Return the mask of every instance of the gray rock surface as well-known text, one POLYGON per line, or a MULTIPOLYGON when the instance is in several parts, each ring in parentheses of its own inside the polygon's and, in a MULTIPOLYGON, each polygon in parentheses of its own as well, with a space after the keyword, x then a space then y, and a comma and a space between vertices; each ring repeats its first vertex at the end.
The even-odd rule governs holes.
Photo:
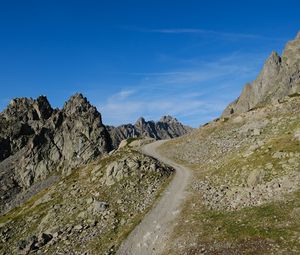
POLYGON ((246 84, 239 98, 227 106, 222 115, 224 117, 229 116, 234 113, 240 113, 248 111, 256 107, 271 103, 276 103, 284 99, 285 97, 300 93, 300 34, 299 32, 295 40, 288 42, 283 52, 282 56, 280 56, 275 52, 272 53, 265 63, 261 72, 255 81, 250 84, 246 84))
MULTIPOLYGON (((37 194, 27 203, 23 203, 20 207, 10 211, 5 215, 0 217, 0 254, 63 254, 67 255, 92 254, 115 254, 123 238, 128 235, 128 231, 138 224, 141 218, 151 209, 164 186, 171 180, 174 170, 170 167, 129 147, 116 151, 111 155, 106 155, 92 162, 73 170, 71 175, 65 176, 45 190, 37 194), (106 173, 112 171, 112 176, 106 173), (109 184, 112 180, 113 185, 109 184)), ((172 193, 178 200, 180 198, 172 193)))
POLYGON ((142 117, 138 119, 134 125, 130 124, 123 125, 116 127, 109 126, 108 128, 112 141, 113 147, 117 149, 122 140, 133 137, 148 137, 153 138, 157 140, 175 138, 186 134, 192 131, 193 128, 184 125, 177 120, 177 119, 170 116, 163 116, 158 122, 152 121, 147 121, 142 117))
POLYGON ((46 97, 41 96, 36 99, 26 98, 21 98, 13 99, 4 111, 0 113, 0 212, 11 204, 18 194, 25 191, 38 181, 44 180, 55 173, 60 172, 67 174, 76 166, 92 161, 97 157, 109 151, 111 144, 110 137, 105 127, 102 123, 101 116, 95 107, 92 106, 82 94, 76 94, 67 101, 62 109, 52 109, 46 97))

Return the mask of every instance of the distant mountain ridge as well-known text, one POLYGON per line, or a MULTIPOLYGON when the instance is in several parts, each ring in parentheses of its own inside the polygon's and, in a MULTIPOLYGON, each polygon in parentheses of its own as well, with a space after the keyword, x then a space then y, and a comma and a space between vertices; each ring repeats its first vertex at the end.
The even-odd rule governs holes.
POLYGON ((300 93, 300 31, 295 39, 287 43, 282 55, 281 57, 275 52, 272 53, 265 63, 262 70, 256 80, 250 84, 246 84, 240 96, 234 102, 230 103, 224 111, 222 116, 229 116, 234 113, 240 113, 248 111, 258 106, 277 102, 285 97, 289 95, 300 93))
POLYGON ((163 116, 160 120, 156 122, 152 120, 148 121, 141 117, 137 120, 135 124, 127 124, 116 127, 110 126, 106 126, 109 132, 112 140, 112 144, 114 148, 117 148, 121 141, 128 138, 138 137, 142 136, 143 137, 148 137, 153 138, 157 140, 175 138, 186 134, 192 131, 194 128, 181 124, 177 119, 170 116, 163 116))

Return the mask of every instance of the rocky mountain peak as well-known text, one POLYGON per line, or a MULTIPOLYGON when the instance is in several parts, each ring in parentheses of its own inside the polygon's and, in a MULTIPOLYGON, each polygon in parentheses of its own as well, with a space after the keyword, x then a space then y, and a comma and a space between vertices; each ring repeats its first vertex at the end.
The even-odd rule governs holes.
POLYGON ((287 65, 292 66, 296 64, 299 66, 300 56, 300 32, 299 32, 296 38, 293 40, 287 43, 282 55, 282 57, 284 61, 287 65))
POLYGON ((145 119, 143 117, 139 117, 141 118, 138 118, 135 124, 135 125, 140 126, 146 123, 145 119))
POLYGON ((88 103, 87 98, 83 96, 84 95, 80 93, 76 93, 70 97, 66 103, 65 101, 65 105, 72 105, 76 106, 77 105, 86 104, 88 103))
POLYGON ((39 96, 36 100, 36 102, 34 106, 37 111, 38 114, 40 118, 45 119, 47 119, 52 115, 53 111, 53 110, 46 96, 39 96))
POLYGON ((53 110, 50 104, 45 96, 41 96, 36 99, 28 98, 21 98, 13 99, 5 110, 0 113, 0 186, 10 184, 8 190, 0 190, 0 211, 4 209, 5 203, 8 203, 14 199, 18 193, 28 189, 37 182, 45 180, 50 176, 59 172, 63 174, 69 173, 73 168, 96 159, 97 157, 109 152, 111 148, 111 139, 105 127, 102 123, 100 114, 95 107, 92 106, 82 94, 75 94, 64 106, 62 110, 57 109, 53 110))
POLYGON ((70 97, 70 98, 64 105, 63 109, 61 110, 68 116, 72 116, 75 118, 78 116, 85 116, 99 119, 99 123, 102 124, 101 114, 100 114, 96 108, 97 107, 92 106, 85 96, 84 97, 81 93, 77 93, 70 97))
POLYGON ((10 114, 11 114, 15 111, 27 110, 31 108, 34 102, 35 101, 31 98, 15 98, 11 100, 9 104, 5 110, 5 113, 10 114))
POLYGON ((47 119, 52 115, 53 111, 53 110, 48 100, 45 96, 40 96, 35 100, 31 98, 18 98, 12 99, 6 109, 4 110, 3 115, 8 119, 18 119, 19 121, 23 121, 25 122, 31 120, 47 119))
POLYGON ((178 120, 175 118, 169 115, 165 116, 162 116, 159 121, 159 122, 168 123, 178 123, 178 120))
POLYGON ((269 64, 279 65, 281 62, 281 58, 277 52, 276 51, 272 51, 272 52, 268 59, 267 60, 265 65, 271 65, 269 64))
POLYGON ((268 59, 266 61, 258 77, 251 84, 247 84, 242 91, 241 95, 224 110, 222 116, 229 116, 234 113, 240 113, 248 111, 260 105, 260 106, 277 102, 287 96, 293 94, 300 92, 300 33, 298 33, 296 39, 288 42, 281 57, 276 52, 272 52, 268 59))
POLYGON ((87 100, 81 93, 77 93, 73 95, 65 102, 63 109, 63 110, 65 113, 69 113, 70 115, 77 112, 86 110, 88 108, 91 106, 89 102, 87 100))

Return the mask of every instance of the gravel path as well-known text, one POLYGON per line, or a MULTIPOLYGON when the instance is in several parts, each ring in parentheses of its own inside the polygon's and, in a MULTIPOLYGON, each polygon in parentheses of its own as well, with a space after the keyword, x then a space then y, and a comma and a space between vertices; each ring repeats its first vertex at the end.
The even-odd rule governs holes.
POLYGON ((185 190, 189 182, 191 175, 191 171, 186 168, 159 154, 156 148, 166 141, 158 141, 145 146, 144 146, 142 150, 144 154, 154 157, 162 162, 175 168, 176 173, 172 181, 152 210, 146 215, 142 221, 131 233, 121 246, 117 253, 119 255, 150 255, 161 254, 163 251, 174 226, 174 220, 180 212, 180 206, 186 195, 186 191, 185 190))

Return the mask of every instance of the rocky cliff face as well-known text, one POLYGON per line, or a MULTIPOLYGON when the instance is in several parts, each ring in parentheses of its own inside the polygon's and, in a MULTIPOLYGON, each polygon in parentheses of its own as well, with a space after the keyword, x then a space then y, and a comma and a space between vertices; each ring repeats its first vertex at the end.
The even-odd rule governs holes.
POLYGON ((163 116, 158 122, 150 121, 146 121, 143 117, 139 118, 134 125, 130 124, 124 125, 117 127, 111 127, 113 126, 108 127, 109 132, 112 140, 113 147, 117 148, 121 141, 128 138, 133 137, 140 137, 138 136, 150 137, 158 140, 163 139, 168 139, 178 137, 188 133, 192 131, 193 129, 180 123, 177 119, 170 116, 163 116))
POLYGON ((111 143, 109 135, 105 127, 102 122, 100 113, 80 94, 76 94, 69 99, 65 104, 62 110, 52 109, 46 97, 42 96, 36 99, 21 98, 12 100, 8 106, 0 115, 0 211, 7 207, 16 197, 21 192, 27 190, 39 181, 45 180, 50 176, 56 175, 58 171, 66 174, 73 168, 77 166, 91 161, 100 155, 107 153, 110 149, 111 143))
POLYGON ((261 72, 255 81, 251 84, 247 84, 244 88, 239 98, 230 104, 228 106, 223 113, 223 116, 228 116, 234 113, 242 113, 259 106, 275 102, 282 99, 286 96, 293 94, 300 93, 300 32, 295 39, 287 44, 281 57, 275 52, 272 53, 265 63, 261 72))

